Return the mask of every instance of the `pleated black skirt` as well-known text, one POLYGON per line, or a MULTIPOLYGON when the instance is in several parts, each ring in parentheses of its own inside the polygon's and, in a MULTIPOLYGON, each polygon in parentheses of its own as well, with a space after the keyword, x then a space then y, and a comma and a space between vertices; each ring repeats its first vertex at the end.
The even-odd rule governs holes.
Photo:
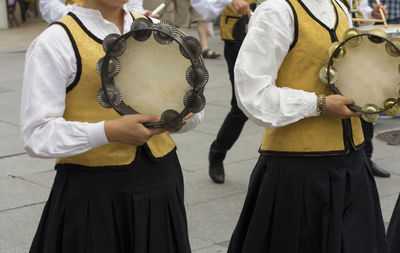
POLYGON ((144 152, 138 152, 136 160, 126 169, 95 171, 76 170, 76 166, 63 165, 58 168, 54 183, 48 200, 43 211, 39 226, 29 253, 187 253, 191 252, 188 237, 187 224, 183 198, 183 179, 179 162, 174 150, 160 161, 153 160, 144 152))
POLYGON ((399 253, 400 251, 400 195, 399 195, 389 224, 387 232, 387 236, 390 252, 391 253, 399 253))
POLYGON ((228 253, 388 253, 383 221, 375 182, 363 150, 351 152, 347 155, 323 157, 293 157, 267 156, 261 155, 251 175, 248 192, 241 215, 230 242, 228 253))

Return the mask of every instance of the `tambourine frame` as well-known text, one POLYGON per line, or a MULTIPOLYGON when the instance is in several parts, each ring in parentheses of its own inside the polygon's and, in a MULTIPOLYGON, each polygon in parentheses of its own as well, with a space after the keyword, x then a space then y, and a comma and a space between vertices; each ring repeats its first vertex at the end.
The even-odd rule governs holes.
MULTIPOLYGON (((146 31, 157 32, 161 33, 167 36, 174 41, 184 50, 188 57, 191 63, 192 68, 194 72, 194 83, 190 100, 193 100, 199 93, 203 93, 203 87, 198 87, 198 70, 194 67, 197 65, 204 65, 202 59, 198 57, 193 56, 192 52, 185 47, 182 39, 178 36, 173 36, 168 33, 154 27, 145 28, 133 29, 117 38, 111 45, 104 57, 103 63, 101 69, 101 75, 102 87, 104 91, 105 97, 108 102, 116 112, 122 116, 129 114, 141 114, 128 105, 122 100, 118 105, 113 104, 107 91, 107 85, 111 83, 110 81, 115 79, 108 77, 107 72, 109 67, 109 63, 111 58, 111 54, 112 50, 117 43, 122 39, 126 39, 131 36, 133 36, 134 32, 146 31)), ((144 123, 145 126, 149 128, 161 127, 165 126, 169 123, 176 120, 183 120, 184 117, 191 112, 187 105, 185 105, 184 109, 174 118, 167 121, 162 120, 158 122, 148 123, 144 123)), ((177 33, 180 35, 185 35, 178 30, 177 33)))
MULTIPOLYGON (((331 84, 330 74, 330 70, 333 65, 334 60, 333 59, 339 52, 339 51, 344 44, 348 41, 357 37, 364 36, 371 37, 384 40, 384 41, 388 43, 396 49, 399 54, 400 54, 400 49, 393 43, 388 39, 384 37, 378 36, 374 34, 366 33, 362 33, 350 37, 341 42, 336 49, 335 49, 330 57, 327 68, 327 84, 330 88, 333 93, 336 94, 343 95, 335 85, 333 82, 331 84)), ((361 107, 357 105, 347 105, 348 108, 353 111, 358 112, 365 114, 375 114, 380 113, 392 108, 394 106, 399 103, 400 103, 400 97, 398 97, 393 104, 392 104, 381 109, 377 110, 374 112, 369 112, 363 111, 361 107)))

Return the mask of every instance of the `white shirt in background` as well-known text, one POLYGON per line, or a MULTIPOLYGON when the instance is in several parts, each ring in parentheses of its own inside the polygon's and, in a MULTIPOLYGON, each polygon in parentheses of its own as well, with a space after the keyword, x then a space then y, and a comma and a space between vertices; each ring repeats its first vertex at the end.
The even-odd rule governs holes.
MULTIPOLYGON (((46 158, 67 157, 82 153, 104 144, 108 143, 104 129, 104 122, 92 123, 66 121, 63 117, 65 107, 66 89, 75 79, 77 68, 77 64, 74 51, 68 36, 64 29, 58 25, 52 25, 39 35, 32 43, 27 52, 26 56, 21 105, 20 123, 22 134, 22 144, 31 156, 46 158)), ((87 29, 100 39, 111 33, 121 34, 119 30, 113 23, 103 19, 100 12, 96 10, 86 9, 75 5, 68 8, 80 19, 87 29)), ((197 126, 203 119, 205 113, 201 112, 194 115, 179 132, 185 132, 197 126)), ((124 6, 125 13, 124 22, 124 33, 129 32, 132 22, 132 18, 124 6)))
POLYGON ((226 5, 227 5, 231 4, 232 0, 191 0, 191 6, 196 9, 197 12, 207 20, 210 20, 215 18, 225 9, 226 5))

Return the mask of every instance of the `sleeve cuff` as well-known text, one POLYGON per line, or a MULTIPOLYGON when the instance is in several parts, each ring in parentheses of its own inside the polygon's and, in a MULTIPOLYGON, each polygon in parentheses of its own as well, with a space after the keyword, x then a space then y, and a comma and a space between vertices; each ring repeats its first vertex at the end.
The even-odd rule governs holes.
POLYGON ((88 129, 88 135, 89 141, 91 145, 93 148, 109 143, 105 134, 104 125, 104 121, 97 123, 89 123, 88 126, 87 131, 88 129))
POLYGON ((304 106, 303 108, 305 117, 309 117, 318 116, 317 111, 317 95, 314 93, 306 92, 305 91, 303 95, 304 101, 304 106))

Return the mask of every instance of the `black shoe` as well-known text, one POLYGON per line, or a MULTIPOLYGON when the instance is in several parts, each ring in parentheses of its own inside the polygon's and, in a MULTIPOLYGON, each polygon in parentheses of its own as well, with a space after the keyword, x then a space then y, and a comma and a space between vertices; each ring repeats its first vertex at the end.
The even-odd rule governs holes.
POLYGON ((376 164, 372 161, 371 162, 371 169, 374 176, 379 177, 388 178, 392 175, 389 172, 381 168, 376 164))
POLYGON ((216 183, 220 184, 224 183, 225 176, 223 163, 222 161, 218 162, 214 161, 211 159, 211 155, 209 155, 209 175, 212 180, 216 183))

